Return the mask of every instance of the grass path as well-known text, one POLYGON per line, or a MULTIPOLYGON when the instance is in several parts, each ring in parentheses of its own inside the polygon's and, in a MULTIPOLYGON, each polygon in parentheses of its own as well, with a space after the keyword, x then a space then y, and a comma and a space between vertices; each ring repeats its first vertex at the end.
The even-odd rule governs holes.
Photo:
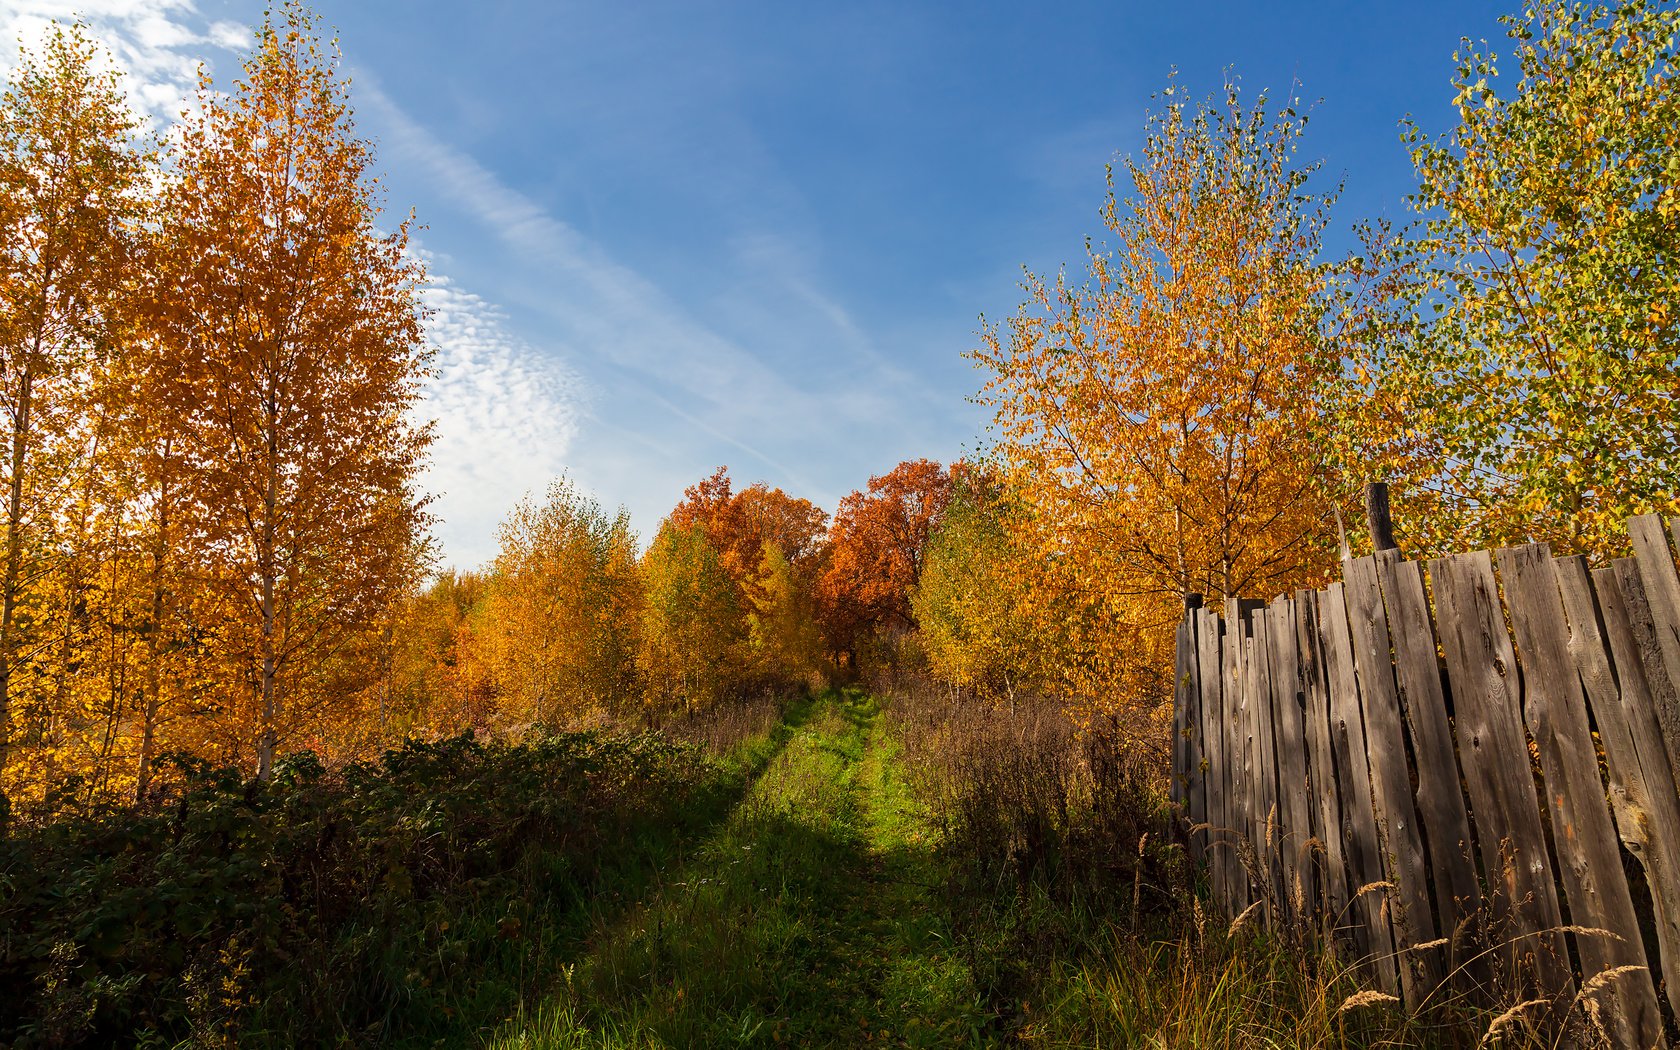
POLYGON ((666 873, 646 898, 594 932, 583 956, 563 968, 552 998, 496 1035, 493 1047, 955 1046, 990 1042, 969 972, 950 950, 932 897, 936 875, 924 819, 901 778, 893 743, 878 725, 874 701, 849 692, 822 699, 792 718, 790 735, 729 819, 675 872, 666 873))

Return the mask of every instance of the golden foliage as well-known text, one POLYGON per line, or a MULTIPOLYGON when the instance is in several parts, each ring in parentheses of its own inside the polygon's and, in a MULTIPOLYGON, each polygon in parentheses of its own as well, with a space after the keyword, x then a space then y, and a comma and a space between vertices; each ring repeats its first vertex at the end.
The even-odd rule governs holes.
POLYGON ((1104 214, 1114 244, 1091 252, 1085 285, 1031 278, 1028 301, 1003 331, 989 326, 974 358, 992 374, 981 400, 996 411, 997 450, 1040 570, 1033 574, 1041 608, 1065 610, 1071 624, 1067 655, 1084 700, 1096 708, 1164 699, 1179 594, 1197 592, 1228 600, 1238 595, 1279 593, 1320 577, 1332 561, 1331 504, 1316 466, 1317 408, 1308 393, 1334 373, 1338 363, 1320 329, 1330 282, 1317 257, 1328 199, 1310 192, 1295 153, 1305 120, 1289 108, 1269 114, 1264 99, 1246 107, 1231 86, 1217 102, 1189 108, 1168 89, 1166 110, 1152 117, 1142 156, 1124 165, 1130 196, 1117 195, 1113 170, 1104 214), (1130 654, 1120 663, 1103 654, 1118 648, 1130 654))
POLYGON ((622 510, 613 518, 566 481, 551 484, 544 504, 524 499, 503 524, 480 627, 483 655, 499 698, 500 718, 505 724, 564 724, 604 711, 620 711, 632 703, 635 695, 636 625, 642 597, 628 515, 622 510))

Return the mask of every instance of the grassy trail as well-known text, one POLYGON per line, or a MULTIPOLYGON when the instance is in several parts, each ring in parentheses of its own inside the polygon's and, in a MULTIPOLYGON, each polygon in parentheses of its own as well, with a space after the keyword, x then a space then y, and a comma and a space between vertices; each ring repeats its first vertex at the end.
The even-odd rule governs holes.
POLYGON ((492 1047, 919 1046, 983 1045, 991 1041, 970 974, 951 950, 932 898, 936 874, 923 820, 899 774, 893 742, 878 728, 875 703, 854 693, 822 699, 789 719, 792 732, 733 814, 680 871, 667 874, 641 903, 595 931, 583 956, 565 968, 553 996, 538 1009, 507 1024, 492 1047))

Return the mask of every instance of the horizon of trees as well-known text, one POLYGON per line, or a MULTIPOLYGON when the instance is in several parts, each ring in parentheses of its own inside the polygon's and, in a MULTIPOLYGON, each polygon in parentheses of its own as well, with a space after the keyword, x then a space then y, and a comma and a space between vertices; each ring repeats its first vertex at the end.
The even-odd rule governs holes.
POLYGON ((1027 276, 1025 303, 973 351, 996 436, 974 462, 904 461, 826 510, 760 481, 740 489, 725 467, 691 485, 642 548, 631 524, 561 478, 508 514, 494 561, 477 571, 433 573, 419 475, 431 434, 409 422, 430 362, 407 221, 383 231, 369 144, 355 136, 345 84, 301 5, 268 22, 230 95, 201 84, 200 110, 167 145, 148 143, 78 27, 63 28, 21 66, 0 110, 0 467, 6 551, 0 566, 0 797, 34 805, 51 795, 100 800, 143 797, 165 752, 182 752, 266 779, 281 752, 308 748, 338 766, 403 739, 476 731, 506 734, 610 720, 655 727, 741 698, 841 678, 927 674, 980 703, 1049 698, 1088 718, 1119 716, 1144 749, 1164 744, 1173 630, 1186 591, 1222 603, 1322 583, 1361 537, 1346 528, 1365 480, 1392 482, 1401 541, 1412 557, 1537 540, 1600 559, 1620 553, 1629 513, 1680 513, 1680 350, 1671 303, 1680 284, 1680 100, 1673 66, 1680 7, 1658 0, 1599 7, 1558 0, 1506 20, 1517 77, 1482 45, 1458 55, 1459 126, 1434 139, 1403 123, 1418 177, 1414 224, 1359 226, 1359 250, 1337 259, 1323 248, 1338 202, 1302 155, 1308 120, 1292 100, 1248 99, 1233 85, 1199 103, 1169 85, 1140 152, 1111 168, 1103 211, 1109 242, 1089 244, 1084 275, 1027 276))

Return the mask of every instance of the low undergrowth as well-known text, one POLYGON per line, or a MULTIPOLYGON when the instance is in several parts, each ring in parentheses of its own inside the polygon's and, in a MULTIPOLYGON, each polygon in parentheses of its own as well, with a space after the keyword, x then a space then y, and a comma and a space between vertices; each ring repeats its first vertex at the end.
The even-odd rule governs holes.
POLYGON ((289 758, 266 787, 245 782, 237 773, 179 759, 159 797, 140 808, 38 812, 0 839, 0 1022, 0 1043, 22 1047, 223 1045, 264 1046, 464 1043, 517 1010, 523 998, 573 947, 586 916, 634 901, 651 870, 729 812, 753 766, 767 762, 772 744, 764 737, 724 763, 707 758, 699 747, 653 735, 592 732, 538 735, 520 743, 484 742, 467 735, 433 744, 411 743, 371 762, 328 775, 309 753, 289 758))
POLYGON ((1077 727, 1054 706, 1025 703, 1003 708, 913 688, 895 695, 887 709, 915 787, 937 832, 944 889, 936 898, 992 1019, 991 1037, 1000 1043, 1064 1047, 1134 1046, 1168 1048, 1476 1045, 1461 1013, 1410 1019, 1363 990, 1355 975, 1332 955, 1272 941, 1263 931, 1208 915, 1196 892, 1196 873, 1170 832, 1159 758, 1126 734, 1120 721, 1077 727))
POLYGON ((499 1050, 748 1046, 846 1047, 876 1045, 942 1048, 983 1043, 988 1023, 939 917, 926 901, 931 887, 925 831, 897 775, 893 750, 880 739, 875 702, 855 692, 835 693, 791 714, 789 739, 732 815, 683 867, 671 871, 647 902, 593 932, 593 951, 565 971, 550 997, 509 1024, 491 1045, 499 1050))

